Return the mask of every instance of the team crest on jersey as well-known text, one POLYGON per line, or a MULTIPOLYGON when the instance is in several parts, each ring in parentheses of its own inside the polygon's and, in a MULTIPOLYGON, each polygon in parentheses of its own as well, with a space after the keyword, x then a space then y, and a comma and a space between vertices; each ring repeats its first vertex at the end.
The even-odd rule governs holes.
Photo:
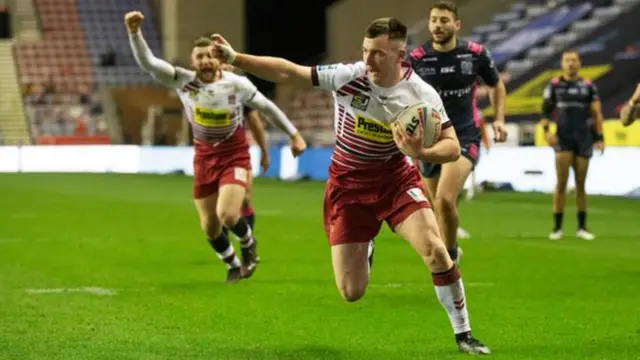
POLYGON ((472 75, 473 73, 473 63, 470 61, 461 61, 460 65, 461 67, 461 73, 467 75, 472 75))
POLYGON ((351 103, 351 107, 362 111, 366 111, 367 108, 369 103, 370 99, 368 96, 361 94, 358 94, 354 95, 352 100, 351 103))
POLYGON ((236 103, 236 96, 235 94, 231 94, 230 96, 229 94, 228 100, 228 104, 231 105, 235 105, 236 103))

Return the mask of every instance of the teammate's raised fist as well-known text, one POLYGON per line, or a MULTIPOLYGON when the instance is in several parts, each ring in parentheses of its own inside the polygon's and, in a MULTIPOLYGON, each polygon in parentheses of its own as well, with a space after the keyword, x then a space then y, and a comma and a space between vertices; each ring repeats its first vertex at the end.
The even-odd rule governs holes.
POLYGON ((144 19, 144 15, 139 11, 131 11, 126 14, 124 18, 124 21, 127 28, 130 33, 136 33, 139 29, 144 19))
POLYGON ((212 46, 212 52, 215 58, 223 63, 232 64, 235 60, 237 54, 235 50, 231 46, 227 40, 219 34, 211 34, 212 46))

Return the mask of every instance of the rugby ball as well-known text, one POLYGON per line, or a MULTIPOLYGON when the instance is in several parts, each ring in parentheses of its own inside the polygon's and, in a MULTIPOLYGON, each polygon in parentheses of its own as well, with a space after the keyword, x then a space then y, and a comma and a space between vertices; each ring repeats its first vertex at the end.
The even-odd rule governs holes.
POLYGON ((423 146, 426 148, 431 147, 437 140, 441 131, 441 120, 443 115, 437 108, 426 102, 422 102, 407 107, 398 114, 395 121, 398 122, 409 136, 416 136, 419 127, 422 127, 423 131, 422 138, 423 146))

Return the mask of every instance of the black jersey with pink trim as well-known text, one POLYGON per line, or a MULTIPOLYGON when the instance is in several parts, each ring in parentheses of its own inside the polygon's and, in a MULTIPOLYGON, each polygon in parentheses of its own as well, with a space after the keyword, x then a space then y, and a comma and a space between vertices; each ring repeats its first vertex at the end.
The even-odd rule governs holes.
POLYGON ((426 82, 435 88, 441 97, 448 115, 459 136, 477 132, 479 124, 474 116, 476 83, 479 76, 488 86, 495 86, 500 79, 489 51, 481 45, 474 42, 458 39, 456 48, 447 52, 441 52, 434 50, 432 40, 412 51, 409 56, 409 60, 415 72, 426 82))

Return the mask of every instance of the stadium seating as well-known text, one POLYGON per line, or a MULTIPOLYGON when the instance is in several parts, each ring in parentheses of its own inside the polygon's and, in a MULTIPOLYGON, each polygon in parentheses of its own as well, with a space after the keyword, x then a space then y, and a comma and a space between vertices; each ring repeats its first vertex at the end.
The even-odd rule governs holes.
MULTIPOLYGON (((146 14, 151 14, 152 12, 147 1, 143 0, 78 0, 77 9, 79 16, 79 20, 86 35, 88 50, 94 76, 99 84, 114 86, 141 84, 152 84, 153 80, 139 69, 131 53, 127 35, 122 22, 124 14, 132 9, 137 9, 146 14)), ((161 55, 162 51, 160 43, 160 39, 153 17, 148 16, 143 23, 142 30, 151 50, 156 54, 161 55)))
MULTIPOLYGON (((32 130, 32 135, 38 143, 65 142, 94 142, 103 143, 108 141, 101 97, 94 89, 107 87, 140 84, 149 84, 152 80, 137 67, 128 47, 127 35, 122 26, 123 14, 133 8, 140 9, 146 13, 152 13, 146 0, 34 0, 43 39, 32 41, 15 41, 14 52, 24 92, 24 108, 32 130)), ((152 50, 161 55, 160 43, 153 19, 150 15, 145 22, 143 30, 152 50)))
MULTIPOLYGON (((582 76, 595 81, 602 96, 602 106, 605 117, 610 118, 618 117, 617 110, 620 104, 628 99, 637 84, 637 80, 640 76, 640 66, 637 62, 638 52, 638 43, 637 20, 640 15, 640 1, 622 3, 617 1, 615 6, 623 7, 624 11, 612 21, 604 22, 600 25, 587 30, 571 47, 577 50, 581 57, 583 68, 581 72, 582 76)), ((554 56, 544 59, 512 81, 508 87, 510 93, 507 102, 508 112, 511 121, 528 121, 535 120, 540 109, 542 87, 549 81, 551 77, 559 75, 560 59, 560 51, 564 48, 557 48, 554 52, 554 56)))

